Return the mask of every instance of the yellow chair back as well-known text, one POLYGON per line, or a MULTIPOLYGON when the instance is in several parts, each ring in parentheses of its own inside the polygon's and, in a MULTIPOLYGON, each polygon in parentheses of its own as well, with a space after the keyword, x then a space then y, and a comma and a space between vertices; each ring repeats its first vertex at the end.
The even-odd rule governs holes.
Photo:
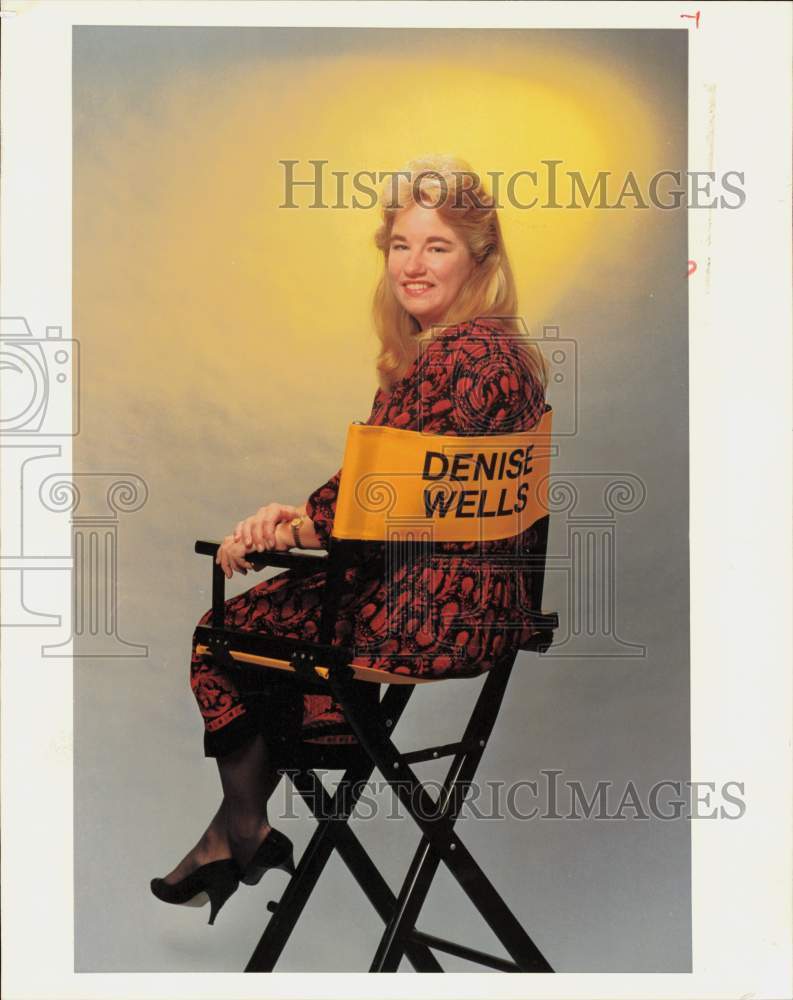
POLYGON ((332 536, 343 540, 460 542, 497 540, 517 536, 548 513, 546 492, 550 465, 552 412, 549 408, 533 431, 502 435, 470 436, 432 435, 389 427, 352 424, 348 431, 332 536))

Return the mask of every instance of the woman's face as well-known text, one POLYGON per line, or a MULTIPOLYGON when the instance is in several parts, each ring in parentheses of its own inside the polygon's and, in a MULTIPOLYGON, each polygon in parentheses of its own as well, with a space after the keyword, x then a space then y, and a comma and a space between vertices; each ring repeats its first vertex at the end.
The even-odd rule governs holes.
POLYGON ((473 271, 474 262, 464 242, 441 218, 435 209, 413 204, 396 214, 392 231, 388 255, 388 271, 393 291, 398 301, 420 323, 422 332, 442 319, 473 271))

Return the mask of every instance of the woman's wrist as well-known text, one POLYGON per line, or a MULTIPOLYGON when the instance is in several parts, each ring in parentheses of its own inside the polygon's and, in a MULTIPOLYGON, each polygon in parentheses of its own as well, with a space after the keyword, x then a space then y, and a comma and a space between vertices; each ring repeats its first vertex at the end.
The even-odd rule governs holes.
POLYGON ((276 545, 277 549, 291 548, 294 547, 294 538, 291 526, 290 521, 281 521, 276 525, 275 530, 276 545))
POLYGON ((312 549, 320 549, 324 548, 324 544, 317 534, 315 530, 313 521, 306 511, 306 506, 298 507, 298 516, 303 518, 299 528, 299 535, 301 544, 303 548, 312 549))
MULTIPOLYGON (((306 506, 296 507, 296 516, 304 518, 298 528, 300 545, 304 548, 319 549, 324 546, 314 530, 313 522, 306 512, 306 506)), ((280 549, 295 547, 294 533, 291 524, 291 519, 279 521, 275 528, 276 547, 280 549)))
POLYGON ((311 548, 318 547, 318 540, 313 530, 312 521, 304 514, 299 512, 298 517, 303 517, 299 527, 293 529, 291 520, 287 520, 277 523, 275 530, 277 548, 293 548, 297 547, 304 548, 311 548), (296 547, 295 533, 297 533, 300 545, 296 547))

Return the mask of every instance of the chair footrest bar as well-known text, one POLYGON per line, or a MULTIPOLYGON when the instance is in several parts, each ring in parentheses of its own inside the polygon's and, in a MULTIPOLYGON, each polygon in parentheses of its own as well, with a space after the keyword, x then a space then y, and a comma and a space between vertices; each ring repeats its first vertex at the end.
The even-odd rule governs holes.
POLYGON ((409 752, 400 754, 403 762, 408 764, 422 761, 438 759, 444 757, 453 755, 459 752, 468 752, 482 747, 479 741, 460 741, 452 743, 409 752))
POLYGON ((407 937, 412 941, 418 944, 423 944, 431 948, 445 952, 503 972, 520 972, 519 966, 514 962, 432 935, 414 929, 407 937))

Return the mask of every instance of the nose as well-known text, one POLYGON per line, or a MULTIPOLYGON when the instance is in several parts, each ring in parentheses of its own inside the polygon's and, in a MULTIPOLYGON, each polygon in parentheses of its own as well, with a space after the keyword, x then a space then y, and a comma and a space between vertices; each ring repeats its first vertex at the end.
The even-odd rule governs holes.
POLYGON ((425 272, 425 266, 420 249, 415 249, 408 254, 403 266, 404 272, 410 276, 416 276, 425 272))

